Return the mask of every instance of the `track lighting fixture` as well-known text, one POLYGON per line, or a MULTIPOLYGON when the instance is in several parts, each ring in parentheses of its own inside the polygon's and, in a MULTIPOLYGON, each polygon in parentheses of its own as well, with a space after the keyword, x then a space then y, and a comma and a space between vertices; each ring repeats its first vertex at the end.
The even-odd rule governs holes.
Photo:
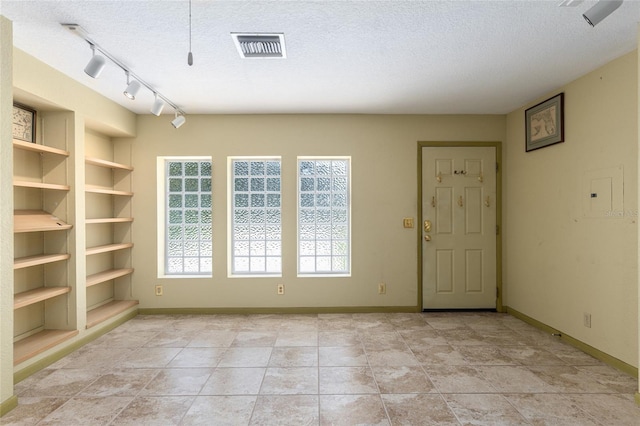
POLYGON ((171 123, 176 129, 182 126, 186 121, 186 119, 184 115, 179 115, 177 111, 176 112, 175 117, 173 121, 171 123))
POLYGON ((135 100, 135 97, 140 88, 140 83, 136 80, 132 80, 131 82, 129 78, 129 74, 127 71, 127 87, 123 93, 126 97, 132 100, 135 100))
POLYGON ((161 94, 157 90, 134 73, 120 61, 96 43, 83 28, 76 24, 70 24, 62 23, 61 25, 87 42, 90 46, 93 56, 87 65, 84 70, 90 77, 97 78, 105 67, 107 59, 124 71, 127 77, 127 87, 123 94, 134 101, 141 87, 145 87, 155 95, 155 100, 150 112, 158 117, 161 114, 165 104, 169 104, 175 111, 175 119, 171 122, 174 127, 178 128, 186 122, 185 112, 169 99, 161 94), (96 54, 96 50, 99 51, 101 55, 96 54))
POLYGON ((154 103, 150 111, 153 115, 160 116, 165 105, 165 101, 156 94, 155 93, 155 98, 154 103))
POLYGON ((593 27, 603 20, 621 6, 624 0, 601 0, 588 10, 588 11, 583 14, 583 18, 585 19, 587 23, 593 27))
POLYGON ((95 50, 95 46, 90 43, 91 48, 92 52, 92 57, 89 62, 84 69, 84 72, 88 75, 93 78, 98 78, 100 74, 104 68, 106 64, 105 58, 100 55, 96 55, 95 50))

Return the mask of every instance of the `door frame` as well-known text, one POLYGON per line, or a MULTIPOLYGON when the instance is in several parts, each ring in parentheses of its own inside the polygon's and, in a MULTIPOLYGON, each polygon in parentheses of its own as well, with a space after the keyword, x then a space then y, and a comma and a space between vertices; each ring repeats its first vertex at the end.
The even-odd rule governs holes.
POLYGON ((466 141, 454 142, 456 141, 418 141, 417 146, 417 182, 418 194, 416 230, 417 241, 418 265, 418 296, 417 305, 421 313, 423 309, 423 256, 422 229, 421 225, 423 218, 423 172, 422 147, 458 147, 462 148, 467 147, 494 147, 495 149, 497 167, 496 176, 496 224, 497 228, 496 239, 496 312, 504 312, 503 298, 502 267, 502 231, 503 233, 502 221, 502 142, 490 142, 480 141, 476 142, 466 141))

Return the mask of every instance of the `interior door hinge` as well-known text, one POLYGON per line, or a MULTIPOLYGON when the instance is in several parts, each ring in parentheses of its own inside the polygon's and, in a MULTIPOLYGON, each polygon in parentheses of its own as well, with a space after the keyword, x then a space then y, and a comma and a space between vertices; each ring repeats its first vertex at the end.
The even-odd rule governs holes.
POLYGON ((495 171, 498 172, 499 170, 499 164, 500 163, 496 162, 496 166, 495 171))
POLYGON ((496 225, 496 235, 500 235, 499 232, 500 232, 499 229, 499 225, 496 225))

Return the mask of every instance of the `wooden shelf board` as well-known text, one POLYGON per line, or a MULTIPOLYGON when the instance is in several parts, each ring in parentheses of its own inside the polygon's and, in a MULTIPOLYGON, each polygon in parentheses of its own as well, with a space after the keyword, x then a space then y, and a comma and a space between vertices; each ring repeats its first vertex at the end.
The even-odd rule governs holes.
POLYGON ((65 150, 61 149, 24 141, 13 139, 13 147, 23 150, 44 153, 54 154, 67 157, 69 156, 69 152, 65 150))
POLYGON ((109 270, 87 276, 86 279, 86 286, 88 287, 108 281, 124 276, 131 274, 135 270, 132 268, 125 268, 121 269, 117 269, 109 270))
POLYGON ((118 217, 116 218, 102 218, 86 219, 85 222, 87 224, 91 224, 112 223, 118 223, 133 222, 134 219, 130 217, 118 217))
POLYGON ((128 165, 123 164, 105 160, 93 157, 85 157, 85 163, 101 167, 104 167, 114 169, 120 169, 124 170, 133 171, 133 167, 128 165))
POLYGON ((132 307, 138 305, 138 300, 122 300, 120 301, 113 301, 87 312, 87 323, 86 327, 90 328, 118 314, 123 312, 132 307))
POLYGON ((24 268, 40 265, 46 264, 69 259, 71 254, 62 253, 60 254, 37 255, 19 258, 14 259, 14 270, 24 268))
POLYGON ((17 365, 36 355, 45 351, 77 335, 80 331, 76 330, 44 330, 40 332, 14 343, 14 365, 17 365))
POLYGON ((70 190, 70 186, 68 185, 39 182, 29 181, 13 180, 13 186, 18 187, 45 189, 53 190, 68 191, 70 190))
POLYGON ((102 187, 91 185, 85 185, 85 192, 89 193, 104 194, 110 195, 133 196, 133 192, 116 190, 110 188, 102 187))
POLYGON ((14 210, 14 233, 64 230, 72 228, 72 225, 67 224, 63 221, 47 212, 39 210, 14 210))
POLYGON ((118 243, 114 244, 110 244, 101 246, 92 247, 86 249, 86 256, 92 255, 114 251, 125 249, 133 247, 133 243, 118 243))
POLYGON ((46 300, 65 294, 70 292, 71 288, 69 287, 43 287, 19 293, 14 294, 14 310, 40 302, 46 300))

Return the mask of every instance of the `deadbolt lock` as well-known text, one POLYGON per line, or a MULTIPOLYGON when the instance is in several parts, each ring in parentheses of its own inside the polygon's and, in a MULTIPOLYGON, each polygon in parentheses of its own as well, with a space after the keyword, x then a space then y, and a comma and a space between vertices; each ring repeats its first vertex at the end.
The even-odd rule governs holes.
POLYGON ((430 220, 425 220, 424 223, 424 232, 431 232, 432 225, 430 220))

